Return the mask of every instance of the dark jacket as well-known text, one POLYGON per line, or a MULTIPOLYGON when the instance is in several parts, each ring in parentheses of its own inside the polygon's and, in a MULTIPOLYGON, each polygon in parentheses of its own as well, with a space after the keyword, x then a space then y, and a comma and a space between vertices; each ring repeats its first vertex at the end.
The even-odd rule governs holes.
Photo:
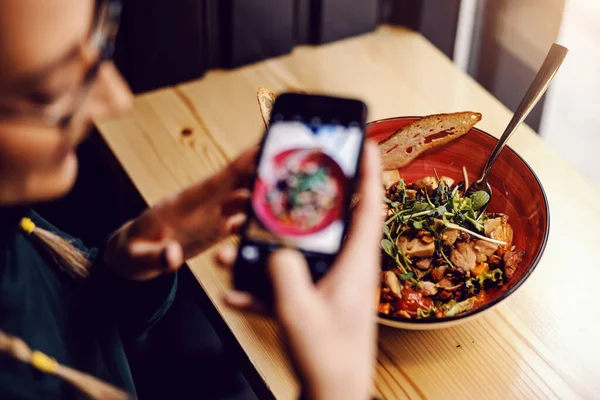
MULTIPOLYGON (((55 358, 60 363, 93 375, 134 395, 135 389, 124 348, 129 343, 139 344, 144 341, 149 330, 165 313, 175 298, 177 280, 175 275, 164 276, 147 282, 134 282, 120 278, 109 271, 102 262, 101 251, 87 248, 79 241, 59 231, 33 212, 20 209, 2 209, 0 213, 0 329, 22 339, 34 350, 39 350, 55 358), (19 230, 19 221, 22 216, 29 216, 36 225, 61 235, 94 260, 91 277, 85 280, 75 278, 60 268, 38 239, 19 230)), ((54 376, 44 374, 21 362, 0 355, 0 399, 27 398, 60 399, 83 398, 81 394, 68 383, 54 376)))

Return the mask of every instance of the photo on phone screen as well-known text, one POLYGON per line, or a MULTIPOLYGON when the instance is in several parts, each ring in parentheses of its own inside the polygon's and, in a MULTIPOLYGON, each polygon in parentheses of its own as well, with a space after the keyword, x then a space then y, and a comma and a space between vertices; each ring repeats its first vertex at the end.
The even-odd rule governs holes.
POLYGON ((323 277, 333 263, 342 245, 347 225, 350 201, 357 179, 357 174, 365 133, 366 106, 361 101, 322 96, 291 94, 283 94, 278 97, 274 105, 270 125, 263 140, 248 212, 248 219, 242 234, 240 249, 234 267, 234 284, 237 289, 250 292, 266 304, 270 304, 272 291, 266 272, 266 266, 270 253, 281 247, 293 248, 302 252, 305 257, 314 282, 323 277))
POLYGON ((362 129, 358 123, 351 123, 347 126, 321 122, 317 117, 310 121, 296 120, 273 120, 266 138, 258 168, 251 201, 252 211, 246 233, 247 240, 296 248, 314 253, 333 254, 339 252, 345 228, 345 213, 348 201, 349 189, 355 178, 363 137, 362 129))

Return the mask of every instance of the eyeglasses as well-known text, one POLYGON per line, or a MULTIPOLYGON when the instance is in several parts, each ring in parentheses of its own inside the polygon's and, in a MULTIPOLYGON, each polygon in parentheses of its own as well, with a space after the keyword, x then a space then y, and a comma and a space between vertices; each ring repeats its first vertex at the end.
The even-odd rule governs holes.
POLYGON ((4 119, 49 127, 57 127, 61 129, 66 129, 77 114, 85 100, 89 94, 98 74, 99 69, 104 62, 112 59, 114 51, 116 37, 118 30, 122 7, 120 0, 105 0, 98 6, 96 23, 89 40, 92 47, 98 51, 98 57, 86 70, 81 83, 67 98, 66 104, 61 107, 46 107, 31 109, 0 108, 0 118, 4 119))

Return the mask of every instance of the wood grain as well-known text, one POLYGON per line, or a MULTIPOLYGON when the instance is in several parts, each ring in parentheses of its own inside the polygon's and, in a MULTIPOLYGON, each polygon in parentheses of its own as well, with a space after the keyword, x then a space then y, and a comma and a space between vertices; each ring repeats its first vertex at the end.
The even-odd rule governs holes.
MULTIPOLYGON (((600 223, 600 210, 595 204, 600 196, 600 191, 554 152, 527 126, 521 126, 509 143, 536 171, 548 195, 551 211, 551 232, 545 255, 531 278, 510 298, 474 321, 446 330, 419 332, 381 328, 374 386, 375 395, 391 399, 451 399, 596 398, 600 392, 600 323, 596 322, 597 303, 593 281, 599 267, 596 249, 600 244, 596 230, 600 223)), ((420 35, 402 28, 382 27, 377 32, 319 47, 299 47, 290 55, 231 71, 215 71, 198 81, 137 97, 132 112, 118 119, 97 123, 100 131, 148 203, 152 204, 162 197, 210 174, 261 137, 263 128, 255 97, 255 88, 262 86, 278 91, 296 88, 363 98, 369 106, 371 120, 402 115, 416 115, 467 110, 482 112, 483 118, 478 127, 498 137, 510 119, 510 112, 469 77, 457 70, 450 61, 420 35), (191 135, 183 136, 181 132, 187 128, 193 130, 191 135)), ((221 296, 230 285, 228 274, 215 269, 210 251, 188 262, 191 269, 275 396, 281 399, 296 399, 298 386, 283 352, 276 328, 270 320, 233 312, 222 305, 221 296)))

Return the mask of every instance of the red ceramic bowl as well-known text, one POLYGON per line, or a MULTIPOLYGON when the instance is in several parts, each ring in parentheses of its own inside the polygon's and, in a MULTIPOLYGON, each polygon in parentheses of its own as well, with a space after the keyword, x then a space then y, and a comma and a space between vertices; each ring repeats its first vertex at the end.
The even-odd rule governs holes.
MULTIPOLYGON (((279 220, 273 213, 269 204, 266 200, 266 196, 271 189, 259 176, 256 180, 252 200, 254 211, 259 220, 272 232, 277 235, 292 236, 297 236, 306 235, 318 232, 325 228, 340 217, 342 208, 344 204, 345 183, 346 179, 344 174, 339 165, 330 156, 318 151, 310 154, 301 159, 300 164, 304 163, 315 162, 320 165, 327 166, 331 172, 331 175, 337 185, 337 190, 340 195, 336 197, 334 205, 318 223, 309 227, 304 227, 289 223, 285 223, 279 220)), ((276 155, 273 159, 274 168, 281 168, 292 158, 299 153, 308 149, 288 149, 276 155)))
MULTIPOLYGON (((486 212, 500 212, 509 216, 509 221, 514 231, 514 244, 516 248, 525 250, 525 255, 518 269, 509 282, 499 289, 488 291, 490 301, 480 307, 456 316, 432 320, 408 319, 380 314, 379 319, 381 324, 408 329, 432 329, 446 327, 462 322, 489 309, 512 294, 530 275, 540 260, 547 241, 549 229, 549 207, 542 185, 530 166, 513 150, 507 146, 500 154, 491 171, 489 181, 493 191, 492 200, 486 212)), ((463 181, 462 166, 466 166, 470 183, 479 178, 487 159, 498 140, 492 136, 478 129, 474 128, 464 136, 438 149, 424 153, 410 164, 401 170, 402 177, 408 182, 427 176, 432 176, 434 167, 439 176, 445 175, 458 181, 463 181)), ((367 133, 370 138, 381 141, 400 128, 417 119, 416 117, 400 117, 368 123, 367 133)))

